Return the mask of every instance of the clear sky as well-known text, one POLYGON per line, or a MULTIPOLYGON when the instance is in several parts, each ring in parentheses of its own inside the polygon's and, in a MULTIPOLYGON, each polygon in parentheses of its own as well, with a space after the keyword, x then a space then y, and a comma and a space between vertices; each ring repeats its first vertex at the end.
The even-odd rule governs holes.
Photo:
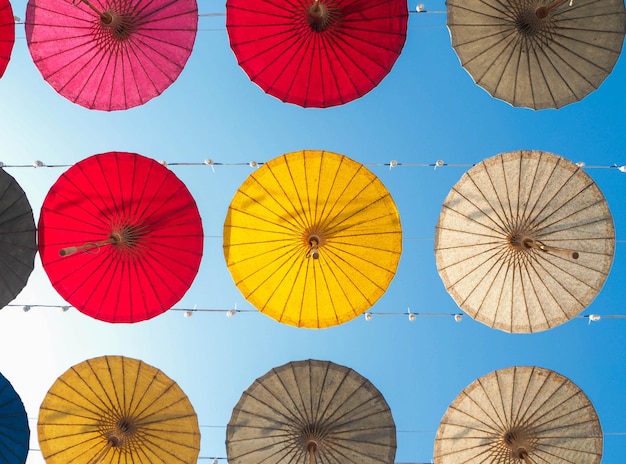
MULTIPOLYGON (((507 335, 465 317, 457 324, 451 315, 460 311, 441 283, 433 253, 434 231, 444 197, 469 166, 420 167, 416 166, 383 166, 393 160, 407 164, 444 163, 470 165, 498 153, 520 149, 541 149, 593 166, 626 165, 626 61, 623 56, 600 88, 582 101, 557 110, 536 111, 514 108, 487 95, 461 67, 450 43, 443 0, 424 2, 431 14, 410 14, 406 47, 391 72, 370 94, 343 106, 326 109, 305 109, 284 103, 262 92, 238 66, 228 43, 224 16, 201 16, 194 50, 180 78, 160 96, 141 107, 114 113, 89 111, 62 98, 40 77, 27 49, 23 24, 16 25, 17 38, 10 64, 0 83, 2 149, 0 159, 5 165, 27 164, 39 159, 48 165, 73 163, 94 154, 117 150, 135 152, 161 161, 199 163, 208 158, 232 166, 170 166, 196 199, 206 233, 203 262, 192 287, 174 308, 245 310, 228 319, 223 312, 198 312, 186 319, 181 311, 171 311, 149 321, 131 325, 112 325, 93 320, 73 309, 63 313, 57 308, 35 308, 24 314, 20 305, 64 305, 42 270, 39 259, 27 286, 11 306, 0 311, 0 371, 10 380, 26 405, 32 432, 29 464, 43 463, 36 437, 36 419, 41 401, 54 380, 69 367, 91 357, 115 354, 138 358, 159 368, 179 383, 195 407, 202 430, 201 458, 225 457, 225 431, 232 409, 245 389, 258 377, 286 362, 311 358, 328 360, 353 368, 377 386, 391 407, 398 433, 397 462, 430 463, 437 426, 447 407, 464 387, 487 372, 514 365, 536 365, 558 371, 582 388, 596 408, 605 434, 603 464, 622 464, 626 442, 626 320, 606 317, 595 323, 580 317, 552 330, 530 335, 507 335), (252 309, 234 285, 222 257, 222 229, 226 210, 237 188, 252 170, 246 163, 267 161, 284 153, 304 149, 318 149, 338 152, 365 164, 384 182, 396 201, 403 225, 403 252, 397 274, 368 321, 361 317, 340 326, 322 330, 298 329, 282 325, 252 309), (409 307, 413 313, 434 313, 448 316, 423 316, 410 323, 405 313, 409 307)), ((614 216, 617 241, 613 268, 599 296, 583 314, 624 315, 623 288, 625 280, 626 174, 616 169, 587 169, 604 193, 614 216)), ((65 168, 11 168, 6 168, 27 192, 37 221, 44 195, 65 168)), ((224 2, 199 0, 200 14, 225 14, 224 2)), ((14 0, 14 14, 24 19, 26 0, 14 0)))

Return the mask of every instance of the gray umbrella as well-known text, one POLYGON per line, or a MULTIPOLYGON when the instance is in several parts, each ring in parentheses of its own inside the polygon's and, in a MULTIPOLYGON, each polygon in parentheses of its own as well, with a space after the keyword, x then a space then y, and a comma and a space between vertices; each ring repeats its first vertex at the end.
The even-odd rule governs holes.
POLYGON ((511 367, 492 372, 476 380, 462 391, 450 406, 443 417, 435 438, 434 464, 600 464, 603 438, 600 423, 593 406, 583 391, 567 378, 553 371, 537 367, 511 367))
POLYGON ((36 231, 31 207, 24 192, 15 179, 0 168, 0 308, 4 307, 18 295, 25 286, 34 266, 34 258, 37 250, 36 241, 36 231))
POLYGON ((448 24, 453 46, 463 66, 477 83, 493 96, 514 105, 536 109, 558 108, 581 99, 596 89, 611 72, 620 54, 626 27, 624 0, 447 0, 448 24))
POLYGON ((611 267, 615 244, 615 234, 612 217, 604 196, 592 179, 577 165, 557 155, 539 151, 516 151, 495 156, 481 162, 464 174, 445 199, 435 233, 435 251, 438 270, 446 288, 460 307, 476 320, 503 331, 525 333, 545 330, 572 319, 588 306, 603 286, 611 267))
POLYGON ((326 361, 307 360, 289 363, 273 369, 255 381, 243 394, 233 411, 227 430, 227 455, 229 464, 351 464, 393 464, 396 448, 395 426, 389 407, 380 392, 366 379, 351 369, 326 361))

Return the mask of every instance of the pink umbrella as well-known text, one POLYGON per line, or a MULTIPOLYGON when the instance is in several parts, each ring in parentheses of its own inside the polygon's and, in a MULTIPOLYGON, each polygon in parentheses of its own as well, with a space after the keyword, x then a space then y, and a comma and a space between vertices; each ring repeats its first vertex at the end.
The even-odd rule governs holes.
POLYGON ((126 109, 140 105, 160 94, 178 77, 191 53, 196 36, 198 17, 196 0, 75 0, 74 4, 69 0, 29 0, 25 20, 27 42, 35 64, 47 82, 59 93, 71 101, 87 108, 108 111, 126 109))
POLYGON ((0 0, 0 77, 4 74, 9 62, 15 39, 15 22, 10 2, 7 0, 0 0))

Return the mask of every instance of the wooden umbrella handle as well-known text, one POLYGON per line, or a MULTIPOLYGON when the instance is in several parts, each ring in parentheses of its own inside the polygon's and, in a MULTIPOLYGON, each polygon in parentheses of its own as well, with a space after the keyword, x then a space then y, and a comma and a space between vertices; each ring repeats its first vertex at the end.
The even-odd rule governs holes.
POLYGON ((534 248, 546 252, 548 252, 569 258, 578 259, 580 254, 576 251, 553 247, 546 245, 539 241, 531 238, 524 238, 521 244, 527 248, 534 248))
POLYGON ((66 256, 70 255, 79 251, 83 251, 94 248, 98 248, 101 246, 118 242, 117 238, 112 236, 108 239, 96 242, 87 243, 81 246, 73 246, 64 248, 59 251, 59 256, 66 256))
POLYGON ((315 453, 317 449, 317 445, 314 441, 310 441, 307 445, 307 447, 309 454, 309 464, 315 464, 315 453))
POLYGON ((538 7, 536 10, 536 14, 539 19, 545 19, 552 10, 558 7, 566 2, 568 0, 554 0, 551 4, 544 6, 538 7))
POLYGON ((112 17, 110 13, 103 12, 98 9, 88 0, 74 0, 74 5, 81 3, 81 2, 85 4, 97 14, 105 24, 110 24, 112 20, 112 17))

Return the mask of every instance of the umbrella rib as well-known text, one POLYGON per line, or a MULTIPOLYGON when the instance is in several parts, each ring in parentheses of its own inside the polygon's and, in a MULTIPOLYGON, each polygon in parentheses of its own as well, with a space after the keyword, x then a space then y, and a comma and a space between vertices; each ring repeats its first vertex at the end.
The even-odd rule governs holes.
MULTIPOLYGON (((347 194, 349 188, 357 176, 364 172, 368 174, 363 165, 359 165, 356 171, 354 171, 349 179, 340 183, 333 182, 333 189, 337 185, 339 193, 331 203, 325 203, 324 210, 326 210, 326 205, 328 204, 328 210, 324 217, 324 221, 320 224, 320 228, 329 232, 329 234, 332 230, 334 220, 340 217, 341 213, 361 194, 361 190, 355 195, 349 194, 350 200, 346 202, 341 203, 341 201, 347 194), (339 207, 339 211, 335 210, 339 207)), ((350 167, 343 168, 344 164, 344 157, 341 157, 340 164, 335 173, 337 179, 342 169, 346 170, 350 167)))
POLYGON ((27 202, 20 198, 21 201, 16 201, 12 203, 11 208, 18 210, 18 211, 9 211, 7 210, 0 212, 0 236, 5 236, 11 234, 33 231, 35 231, 35 228, 30 229, 22 227, 23 230, 17 230, 13 225, 14 222, 23 222, 24 219, 28 221, 29 225, 32 221, 33 215, 32 210, 27 202), (20 210, 24 210, 16 215, 15 215, 20 210), (14 214, 9 217, 9 213, 14 214))
MULTIPOLYGON (((284 163, 288 174, 288 178, 295 193, 295 198, 287 194, 283 187, 283 182, 280 182, 272 168, 272 165, 268 165, 269 170, 275 179, 277 183, 281 188, 282 192, 289 201, 293 211, 298 211, 298 206, 300 209, 303 226, 310 226, 310 217, 307 217, 307 213, 311 213, 310 208, 305 208, 305 203, 300 193, 300 189, 298 188, 298 184, 295 179, 293 170, 288 158, 284 156, 284 163)), ((303 166, 304 190, 303 194, 308 201, 308 184, 307 167, 306 152, 303 152, 303 166)))
MULTIPOLYGON (((263 232, 272 233, 281 233, 275 230, 277 229, 285 231, 291 234, 296 233, 304 227, 298 224, 299 218, 292 216, 288 219, 278 217, 278 220, 274 220, 264 217, 259 214, 254 214, 246 208, 239 208, 232 205, 231 204, 230 209, 231 210, 259 221, 265 222, 271 226, 266 228, 261 228, 258 226, 252 227, 233 224, 232 219, 226 227, 233 229, 238 229, 263 232)), ((242 192, 239 192, 257 203, 257 205, 264 207, 263 202, 259 202, 242 192)), ((272 212, 268 208, 266 212, 272 212)), ((272 214, 276 214, 273 211, 272 214)))
MULTIPOLYGON (((543 184, 539 186, 540 190, 537 194, 533 203, 524 219, 524 223, 529 227, 533 228, 535 226, 535 222, 537 218, 546 208, 552 200, 552 198, 546 200, 544 195, 550 183, 550 181, 555 174, 557 167, 557 163, 552 164, 550 172, 545 177, 543 184), (542 206, 540 206, 540 201, 544 200, 542 206), (536 211, 537 207, 541 210, 536 211)), ((541 165, 543 166, 551 161, 551 156, 546 160, 543 152, 539 152, 539 157, 537 162, 537 166, 541 165)), ((537 187, 539 181, 538 172, 538 166, 533 176, 531 186, 531 191, 534 191, 537 187)))
MULTIPOLYGON (((297 211, 297 206, 294 202, 292 196, 287 193, 281 181, 269 165, 267 168, 279 190, 275 191, 282 194, 283 199, 287 201, 286 205, 274 198, 274 192, 267 189, 263 183, 253 175, 251 177, 261 189, 276 202, 279 207, 284 211, 289 218, 289 220, 287 220, 265 206, 262 201, 254 199, 257 203, 279 219, 280 219, 280 223, 284 222, 292 227, 293 231, 306 228, 306 224, 301 216, 293 213, 297 211)), ((244 195, 248 196, 245 192, 244 195)))
MULTIPOLYGON (((536 228, 538 228, 549 218, 566 206, 566 203, 578 196, 582 190, 586 190, 591 185, 589 182, 580 189, 576 189, 578 193, 564 201, 557 201, 562 191, 570 181, 575 180, 577 173, 576 171, 570 173, 569 177, 563 181, 557 190, 552 194, 550 198, 547 198, 539 211, 535 215, 532 221, 532 225, 536 228), (550 211, 545 217, 539 220, 542 214, 544 214, 549 207, 557 204, 557 208, 553 208, 555 211, 550 211)), ((553 173, 556 171, 560 159, 554 166, 553 173)), ((547 179, 543 192, 544 190, 548 183, 547 179)))
MULTIPOLYGON (((295 262, 289 262, 291 261, 295 261, 301 253, 300 247, 293 245, 291 246, 279 246, 274 249, 252 256, 244 257, 235 262, 229 262, 229 266, 236 266, 266 255, 270 256, 279 250, 285 250, 280 256, 276 256, 272 259, 267 261, 261 266, 256 266, 247 273, 236 280, 237 286, 247 279, 264 270, 270 268, 273 264, 279 270, 283 265, 290 264, 290 269, 286 271, 286 275, 295 264, 295 262)), ((276 241, 277 244, 281 245, 281 241, 276 241)), ((257 242, 261 244, 265 242, 257 242)))
MULTIPOLYGON (((542 156, 540 153, 538 163, 534 163, 536 164, 531 176, 528 172, 522 175, 522 171, 524 167, 529 163, 523 163, 523 158, 524 157, 520 156, 520 167, 519 165, 520 172, 519 176, 520 182, 523 176, 526 179, 530 179, 530 191, 526 198, 524 202, 524 207, 520 219, 519 218, 520 224, 526 225, 528 222, 531 214, 533 214, 533 211, 542 195, 538 194, 535 203, 530 207, 530 192, 532 192, 538 179, 538 174, 540 165, 541 165, 542 156)), ((542 193, 545 188, 547 184, 542 187, 542 193)))
MULTIPOLYGON (((332 182, 330 184, 327 195, 323 199, 323 203, 318 220, 320 228, 326 229, 326 223, 330 217, 338 199, 331 205, 329 202, 336 187, 339 188, 338 181, 339 174, 344 167, 345 165, 345 157, 341 156, 337 168, 333 170, 332 182)), ((323 157, 325 152, 322 152, 322 164, 324 161, 323 157)))
MULTIPOLYGON (((336 252, 332 254, 335 258, 332 263, 341 271, 341 273, 345 276, 347 280, 350 280, 348 274, 343 268, 348 267, 352 268, 357 274, 359 274, 372 284, 378 289, 384 292, 385 288, 375 281, 365 272, 361 269, 353 265, 341 256, 341 254, 360 259, 368 264, 372 264, 382 270, 389 271, 389 270, 375 263, 370 262, 358 255, 346 251, 340 254, 336 252), (340 260, 344 265, 339 264, 340 260)), ((356 287, 363 299, 367 301, 370 305, 373 304, 365 293, 360 288, 356 287)), ((327 253, 329 259, 330 261, 330 253, 327 253)))
MULTIPOLYGON (((353 388, 346 384, 351 371, 346 369, 341 372, 344 375, 339 379, 334 378, 335 385, 333 393, 329 395, 329 400, 326 404, 323 411, 320 411, 319 417, 315 418, 319 420, 324 419, 324 425, 326 425, 329 421, 334 420, 334 416, 348 403, 349 399, 353 397, 357 389, 361 388, 365 382, 365 379, 361 379, 361 384, 353 388), (342 389, 351 390, 349 395, 345 398, 343 398, 339 404, 334 406, 332 401, 339 397, 339 393, 342 389)), ((320 391, 320 397, 322 392, 327 389, 324 382, 320 391)), ((330 364, 326 364, 326 375, 327 375, 331 366, 330 364)))
MULTIPOLYGON (((509 188, 507 182, 506 175, 502 175, 502 179, 504 182, 504 188, 505 192, 501 192, 499 188, 496 187, 491 173, 486 164, 483 164, 484 171, 489 181, 491 188, 495 193, 498 208, 494 207, 494 203, 489 200, 489 198, 476 182, 470 173, 468 176, 472 181, 483 197, 501 222, 500 226, 504 232, 509 232, 507 231, 511 226, 513 221, 513 217, 508 215, 509 212, 512 216, 512 209, 509 202, 509 206, 508 211, 505 205, 502 198, 503 197, 509 200, 509 188)), ((505 174, 503 160, 499 159, 502 168, 503 174, 505 174)))

